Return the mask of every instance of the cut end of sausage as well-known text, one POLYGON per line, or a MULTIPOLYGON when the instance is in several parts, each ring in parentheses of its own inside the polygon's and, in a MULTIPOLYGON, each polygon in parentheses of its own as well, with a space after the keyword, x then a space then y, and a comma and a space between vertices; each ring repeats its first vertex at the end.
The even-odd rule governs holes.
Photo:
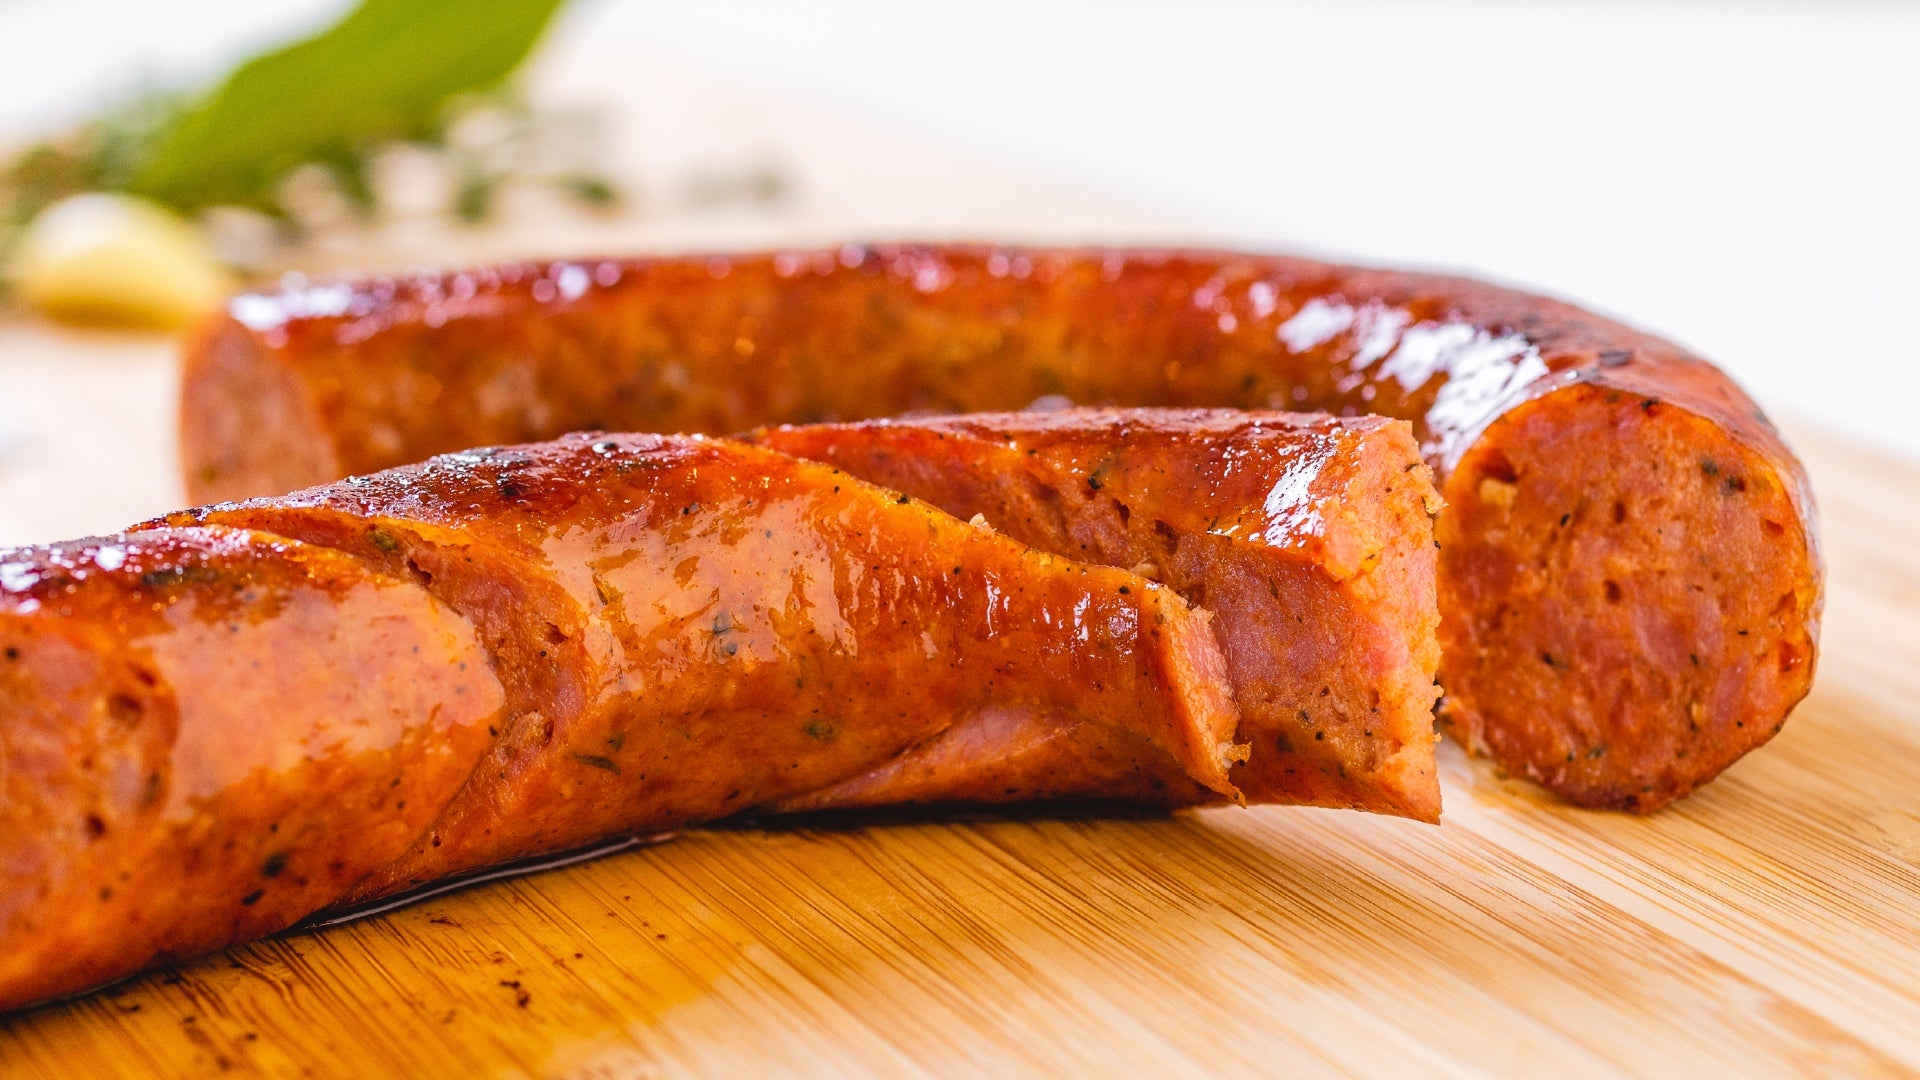
POLYGON ((1667 401, 1584 383, 1519 406, 1491 427, 1460 462, 1444 487, 1450 510, 1439 519, 1443 722, 1472 749, 1582 806, 1649 812, 1691 791, 1773 736, 1811 684, 1820 604, 1820 572, 1809 523, 1770 459, 1735 439, 1724 427, 1667 401))
POLYGON ((273 355, 263 337, 225 314, 207 321, 188 342, 181 400, 181 448, 184 480, 191 501, 200 504, 284 492, 336 479, 343 473, 334 446, 304 383, 273 355))
MULTIPOLYGON (((1316 692, 1311 685, 1287 698, 1271 699, 1266 714, 1274 739, 1323 750, 1323 805, 1340 805, 1438 823, 1442 800, 1434 758, 1435 674, 1440 662, 1433 521, 1440 500, 1406 426, 1394 423, 1366 433, 1357 441, 1350 463, 1321 494, 1320 509, 1328 552, 1323 575, 1351 566, 1348 576, 1319 585, 1308 604, 1291 596, 1277 614, 1301 620, 1317 635, 1346 637, 1348 653, 1320 669, 1354 671, 1354 678, 1325 680, 1316 692)), ((1277 768, 1291 763, 1268 756, 1270 772, 1262 784, 1278 784, 1277 768)), ((1251 769, 1241 780, 1252 790, 1256 782, 1251 769)))

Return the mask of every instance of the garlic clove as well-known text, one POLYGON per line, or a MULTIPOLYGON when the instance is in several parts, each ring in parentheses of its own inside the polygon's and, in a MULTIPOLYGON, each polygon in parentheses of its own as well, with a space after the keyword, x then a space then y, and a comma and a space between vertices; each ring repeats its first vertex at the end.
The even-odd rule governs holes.
POLYGON ((21 300, 51 317, 79 324, 168 329, 183 327, 216 307, 236 287, 232 278, 217 262, 206 239, 190 223, 151 201, 119 194, 91 193, 70 197, 43 210, 23 231, 9 260, 6 273, 21 300))

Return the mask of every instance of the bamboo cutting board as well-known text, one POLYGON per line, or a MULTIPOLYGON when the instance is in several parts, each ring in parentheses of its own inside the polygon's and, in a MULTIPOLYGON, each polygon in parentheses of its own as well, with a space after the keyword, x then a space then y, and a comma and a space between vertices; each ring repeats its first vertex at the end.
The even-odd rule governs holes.
MULTIPOLYGON (((1569 810, 1443 745, 1444 826, 1301 808, 1218 809, 1155 819, 1007 819, 700 831, 588 863, 446 895, 383 916, 243 947, 71 1002, 0 1018, 0 1077, 97 1077, 208 1074, 351 1077, 845 1075, 1920 1075, 1920 470, 1810 432, 1796 433, 1822 504, 1832 583, 1817 687, 1779 737, 1702 792, 1651 819, 1569 810)), ((74 332, 0 318, 0 544, 111 529, 178 503, 168 411, 175 379, 169 347, 148 339, 74 332)), ((650 220, 630 230, 467 238, 443 260, 575 247, 698 246, 901 233, 1136 235, 1164 219, 922 148, 875 175, 872 132, 763 98, 755 122, 798 132, 825 172, 799 159, 805 197, 778 222, 650 220), (885 201, 893 190, 921 191, 945 217, 885 201)), ((308 256, 346 266, 419 259, 352 249, 308 256)), ((649 78, 698 82, 654 63, 649 78)))
POLYGON ((251 945, 74 1001, 0 1019, 0 1076, 98 1077, 220 1071, 262 1075, 443 1076, 974 1075, 1128 1073, 1637 1075, 1920 1074, 1920 566, 1920 470, 1803 431, 1798 437, 1823 504, 1832 588, 1817 687, 1779 737, 1702 792, 1649 819, 1565 809, 1443 746, 1444 826, 1302 808, 1217 809, 1159 819, 925 821, 828 829, 700 831, 593 862, 453 894, 347 925, 251 945))

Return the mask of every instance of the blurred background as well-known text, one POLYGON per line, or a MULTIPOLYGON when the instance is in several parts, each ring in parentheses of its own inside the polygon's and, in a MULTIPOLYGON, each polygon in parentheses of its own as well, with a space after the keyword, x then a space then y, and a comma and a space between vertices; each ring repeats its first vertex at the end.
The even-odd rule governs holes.
POLYGON ((397 18, 418 41, 372 21, 351 36, 354 4, 331 0, 246 4, 221 0, 0 0, 0 155, 12 159, 13 220, 0 267, 0 543, 108 529, 174 505, 170 323, 232 286, 293 271, 319 275, 543 254, 744 247, 898 237, 1207 243, 1461 270, 1573 299, 1687 343, 1732 371, 1776 415, 1920 459, 1920 348, 1909 325, 1920 294, 1920 4, 1396 2, 1299 3, 881 0, 518 3, 379 0, 354 18, 397 18), (86 203, 62 220, 44 208, 94 186, 141 192, 140 213, 86 203), (307 68, 228 79, 237 66, 305 38, 307 68), (206 126, 211 114, 247 130, 240 156, 212 168, 206 126), (83 257, 106 234, 112 267, 157 266, 158 294, 83 257), (305 146, 300 136, 325 127, 333 141, 305 146), (387 118, 379 132, 352 127, 374 113, 387 118))

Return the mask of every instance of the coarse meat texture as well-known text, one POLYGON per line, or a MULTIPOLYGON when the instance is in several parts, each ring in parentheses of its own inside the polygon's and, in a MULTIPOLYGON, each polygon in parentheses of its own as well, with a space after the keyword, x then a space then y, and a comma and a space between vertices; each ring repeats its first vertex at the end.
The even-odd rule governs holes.
POLYGON ((540 438, 579 428, 732 432, 760 425, 1023 407, 1039 398, 1093 404, 1302 409, 1410 420, 1447 503, 1439 518, 1443 721, 1474 747, 1580 804, 1650 811, 1694 789, 1774 733, 1813 679, 1823 584, 1811 497, 1802 467, 1754 403, 1718 369, 1676 345, 1561 302, 1464 278, 1349 267, 1278 255, 1199 251, 1030 249, 980 246, 853 245, 834 250, 522 264, 440 275, 297 287, 239 298, 190 343, 182 406, 186 483, 202 499, 268 494, 465 446, 540 438), (1654 402, 1639 418, 1621 412, 1620 402, 1654 402))
POLYGON ((1791 573, 1778 562, 1781 545, 1799 535, 1794 503, 1767 459, 1703 418, 1653 397, 1582 385, 1514 409, 1466 455, 1447 490, 1458 505, 1440 523, 1439 536, 1452 570, 1441 579, 1449 700, 1466 703, 1443 713, 1467 743, 1586 805, 1646 809, 1709 780, 1734 756, 1769 740, 1807 685, 1817 640, 1804 615, 1818 606, 1818 581, 1791 573))
POLYGON ((228 528, 189 528, 0 552, 0 1010, 101 984, 148 967, 279 931, 330 903, 404 853, 466 781, 505 715, 503 694, 470 624, 412 584, 339 552, 228 528))
POLYGON ((1055 769, 1017 785, 976 773, 943 794, 951 802, 1102 798, 1171 806, 1240 798, 1226 771, 1246 750, 1233 741, 1238 718, 1208 622, 1169 589, 1128 572, 1050 556, 836 469, 727 439, 579 434, 552 443, 472 451, 280 498, 186 512, 167 520, 255 528, 348 552, 392 574, 406 575, 472 622, 495 659, 513 713, 471 781, 404 857, 360 884, 347 899, 354 902, 486 866, 621 835, 716 819, 830 786, 896 757, 982 711, 1050 732, 1084 731, 1059 743, 1055 769))
MULTIPOLYGON (((835 465, 857 476, 902 491, 1045 551, 1134 571, 1163 582, 1214 618, 1250 755, 1231 775, 1248 801, 1351 807, 1437 821, 1441 800, 1432 755, 1437 623, 1431 519, 1439 501, 1408 425, 1399 421, 1224 410, 1074 410, 767 428, 751 437, 770 448, 835 465)), ((973 733, 954 731, 946 745, 930 745, 919 758, 891 762, 876 774, 802 797, 807 806, 887 803, 938 794, 934 778, 980 760, 973 733)))

